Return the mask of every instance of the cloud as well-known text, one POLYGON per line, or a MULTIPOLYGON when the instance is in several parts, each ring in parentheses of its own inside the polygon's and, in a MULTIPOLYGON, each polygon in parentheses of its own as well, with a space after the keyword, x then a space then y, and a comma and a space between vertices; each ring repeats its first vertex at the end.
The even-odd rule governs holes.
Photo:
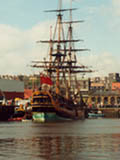
MULTIPOLYGON (((52 21, 46 21, 39 24, 37 24, 30 29, 28 30, 23 30, 19 28, 16 28, 12 26, 3 24, 0 24, 0 70, 0 74, 29 74, 35 70, 29 67, 26 65, 30 65, 32 60, 42 60, 44 56, 45 57, 46 57, 48 49, 48 45, 46 44, 36 43, 36 41, 43 40, 48 40, 50 35, 50 33, 49 29, 51 24, 54 24, 54 20, 52 21)), ((84 55, 81 59, 83 64, 90 66, 92 65, 93 69, 93 70, 97 70, 94 75, 96 74, 101 75, 105 75, 109 73, 110 72, 117 72, 120 67, 118 60, 118 59, 113 56, 110 52, 107 51, 98 55, 97 53, 92 55, 92 54, 85 56, 84 55), (112 65, 112 70, 111 68, 112 65)), ((78 31, 77 28, 76 31, 78 31)))
POLYGON ((118 0, 112 0, 112 4, 114 13, 115 14, 118 16, 120 16, 120 1, 118 0))
POLYGON ((5 25, 1 24, 0 27, 0 69, 0 74, 26 74, 31 72, 31 69, 28 67, 26 66, 33 60, 37 59, 41 59, 45 56, 47 49, 46 45, 37 44, 36 41, 38 40, 42 40, 44 36, 44 38, 48 39, 49 35, 49 31, 48 30, 50 22, 44 22, 35 26, 29 30, 22 30, 9 25, 5 25))
POLYGON ((106 25, 107 23, 109 30, 110 28, 110 31, 115 33, 116 32, 120 32, 120 28, 118 27, 120 24, 120 17, 119 19, 120 13, 120 1, 118 0, 112 0, 109 6, 104 6, 102 9, 102 13, 105 18, 106 15, 107 19, 105 20, 107 20, 106 25))
POLYGON ((91 74, 93 76, 106 76, 110 73, 118 72, 119 74, 120 63, 119 65, 119 60, 110 53, 108 52, 105 52, 101 53, 99 55, 97 54, 90 54, 81 58, 81 63, 82 63, 88 66, 88 67, 91 66, 93 67, 91 69, 94 71, 96 71, 91 74))

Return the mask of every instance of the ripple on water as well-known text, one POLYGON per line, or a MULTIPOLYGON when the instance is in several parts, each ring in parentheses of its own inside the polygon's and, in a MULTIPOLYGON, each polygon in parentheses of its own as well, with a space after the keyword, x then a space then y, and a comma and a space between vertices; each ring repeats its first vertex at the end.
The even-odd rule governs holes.
POLYGON ((3 160, 9 159, 10 160, 34 160, 32 159, 39 160, 96 160, 118 160, 120 156, 120 126, 119 128, 120 120, 118 119, 99 119, 93 120, 78 121, 59 123, 51 123, 41 124, 29 122, 30 123, 0 123, 1 128, 0 129, 0 159, 3 160))

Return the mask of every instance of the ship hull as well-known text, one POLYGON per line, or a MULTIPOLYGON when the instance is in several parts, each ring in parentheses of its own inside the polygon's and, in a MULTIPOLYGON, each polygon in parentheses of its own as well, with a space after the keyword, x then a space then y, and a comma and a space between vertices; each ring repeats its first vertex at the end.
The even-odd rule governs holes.
POLYGON ((60 121, 65 120, 63 121, 68 120, 66 121, 71 120, 85 119, 85 114, 83 110, 81 110, 77 111, 77 116, 75 112, 76 111, 72 111, 68 113, 68 111, 63 110, 61 111, 57 111, 52 113, 50 112, 33 112, 32 115, 32 121, 35 122, 42 122, 40 123, 47 122, 51 122, 60 121))
POLYGON ((64 118, 59 116, 54 112, 55 113, 45 112, 33 112, 32 115, 32 121, 35 122, 42 122, 40 123, 49 122, 55 122, 60 120, 64 120, 64 118))
POLYGON ((47 122, 51 121, 68 120, 73 120, 84 119, 85 117, 85 110, 78 105, 74 105, 74 103, 65 99, 62 96, 62 99, 59 95, 59 99, 55 97, 58 96, 54 94, 54 95, 49 92, 38 91, 40 92, 36 93, 38 94, 34 93, 32 101, 34 102, 31 107, 32 107, 32 120, 35 122, 47 122))
POLYGON ((0 105, 0 121, 8 121, 9 117, 10 119, 12 115, 13 117, 15 106, 13 105, 9 105, 11 106, 7 105, 0 105))
POLYGON ((81 109, 76 109, 70 110, 65 108, 57 107, 56 108, 56 113, 60 116, 64 118, 74 119, 75 120, 80 119, 84 119, 85 117, 85 111, 81 109))

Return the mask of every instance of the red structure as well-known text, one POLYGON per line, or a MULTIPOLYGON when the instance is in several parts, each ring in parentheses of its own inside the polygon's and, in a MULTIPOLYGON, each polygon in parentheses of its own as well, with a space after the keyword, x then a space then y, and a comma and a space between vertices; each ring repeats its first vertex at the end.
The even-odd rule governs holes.
POLYGON ((0 92, 0 97, 4 96, 2 95, 4 94, 5 98, 8 100, 15 99, 17 97, 22 98, 23 100, 24 96, 24 92, 5 92, 1 93, 0 92))
POLYGON ((30 89, 25 89, 24 92, 24 99, 29 99, 32 95, 32 90, 30 89))
POLYGON ((113 82, 112 85, 112 90, 116 90, 120 91, 120 82, 113 82))

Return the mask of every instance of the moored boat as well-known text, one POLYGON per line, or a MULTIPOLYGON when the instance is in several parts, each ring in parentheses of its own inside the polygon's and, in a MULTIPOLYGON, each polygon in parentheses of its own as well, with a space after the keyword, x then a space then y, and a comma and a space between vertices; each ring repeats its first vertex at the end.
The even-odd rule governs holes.
POLYGON ((84 102, 79 88, 76 74, 79 73, 91 72, 92 71, 83 65, 78 65, 76 56, 75 52, 81 51, 85 51, 88 49, 75 49, 74 47, 74 43, 78 41, 73 39, 72 24, 74 23, 83 22, 81 21, 73 21, 72 18, 72 11, 76 9, 71 8, 69 9, 63 9, 61 8, 62 4, 62 0, 59 0, 59 5, 60 3, 59 9, 50 11, 51 12, 57 12, 57 22, 55 28, 55 32, 52 38, 52 31, 50 27, 50 40, 40 41, 37 42, 45 43, 49 43, 49 58, 48 60, 40 61, 33 61, 33 63, 32 67, 40 68, 44 69, 42 73, 40 75, 40 88, 39 90, 34 92, 32 98, 31 102, 32 112, 32 117, 33 121, 38 121, 42 122, 49 121, 54 121, 62 119, 70 120, 75 119, 84 119, 85 117, 85 109, 86 105, 84 102), (66 22, 63 22, 62 18, 63 16, 63 12, 69 12, 70 14, 70 20, 66 22), (64 33, 63 24, 68 25, 68 32, 66 36, 68 38, 65 38, 64 33))
POLYGON ((0 121, 8 121, 8 120, 14 113, 15 105, 6 105, 0 104, 0 121))
POLYGON ((12 114, 10 118, 9 117, 8 121, 22 121, 22 118, 23 120, 25 113, 25 109, 24 111, 23 105, 19 105, 21 106, 16 106, 14 109, 14 114, 12 114))
POLYGON ((3 93, 1 89, 0 92, 2 95, 0 102, 0 121, 8 121, 8 120, 14 113, 16 105, 12 103, 10 104, 8 104, 4 93, 3 93))
POLYGON ((41 122, 50 121, 65 120, 65 119, 69 120, 74 119, 84 119, 84 109, 81 109, 81 106, 76 105, 71 101, 69 101, 61 96, 51 92, 47 91, 38 91, 33 93, 31 104, 32 108, 32 117, 33 121, 37 121, 41 122))
POLYGON ((103 113, 99 113, 98 111, 98 113, 90 112, 88 114, 88 118, 103 118, 104 116, 104 114, 103 113))
POLYGON ((32 120, 31 106, 27 105, 29 104, 27 102, 25 106, 22 104, 18 105, 20 106, 15 106, 14 108, 14 112, 8 120, 9 121, 19 121, 32 120))

